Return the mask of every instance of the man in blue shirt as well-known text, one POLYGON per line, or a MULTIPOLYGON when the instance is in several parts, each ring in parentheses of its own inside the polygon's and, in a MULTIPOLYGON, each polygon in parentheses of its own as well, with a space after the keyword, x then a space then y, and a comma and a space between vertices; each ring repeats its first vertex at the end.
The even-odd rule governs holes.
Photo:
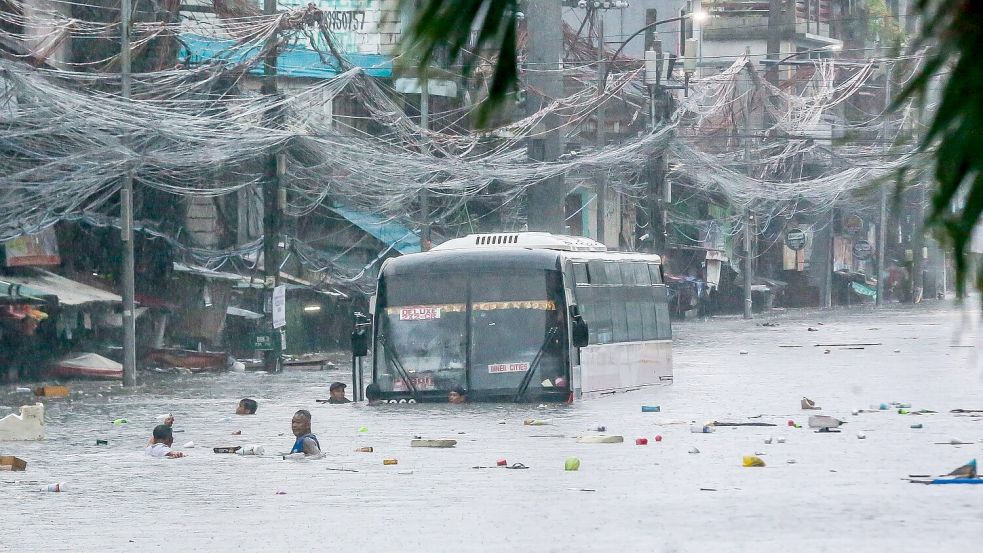
POLYGON ((319 443, 317 438, 311 431, 311 423, 312 417, 310 412, 306 410, 298 410, 293 416, 291 425, 293 433, 297 438, 290 453, 303 453, 306 455, 316 455, 321 453, 319 443))

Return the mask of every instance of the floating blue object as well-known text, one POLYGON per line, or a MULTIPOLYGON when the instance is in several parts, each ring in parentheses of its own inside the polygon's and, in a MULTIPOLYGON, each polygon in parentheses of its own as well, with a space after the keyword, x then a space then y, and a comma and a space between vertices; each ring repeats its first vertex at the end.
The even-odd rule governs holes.
POLYGON ((641 408, 642 413, 643 412, 660 412, 661 410, 660 406, 644 406, 644 404, 641 408))
POLYGON ((957 478, 953 479, 936 479, 931 481, 931 484, 983 484, 983 478, 957 478))

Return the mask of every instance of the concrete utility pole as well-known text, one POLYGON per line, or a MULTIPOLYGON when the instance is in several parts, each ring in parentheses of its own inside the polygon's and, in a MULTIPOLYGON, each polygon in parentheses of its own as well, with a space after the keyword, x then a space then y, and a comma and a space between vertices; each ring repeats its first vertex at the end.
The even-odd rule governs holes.
MULTIPOLYGON (((128 387, 137 385, 136 362, 135 309, 135 268, 133 234, 133 177, 131 169, 127 167, 123 176, 121 192, 121 238, 123 249, 122 289, 123 309, 122 319, 123 331, 123 384, 128 387)), ((121 0, 121 50, 120 54, 121 80, 121 95, 125 100, 130 97, 131 58, 130 47, 131 5, 130 0, 121 0)))
MULTIPOLYGON (((604 20, 604 13, 594 8, 592 15, 597 36, 597 79, 598 95, 603 96, 606 88, 607 66, 605 55, 604 20)), ((598 169, 595 176, 596 180, 597 208, 596 234, 598 242, 606 243, 606 235, 605 231, 607 216, 607 174, 602 170, 598 169)), ((606 103, 602 102, 597 108, 595 117, 597 125, 596 138, 596 145, 598 149, 604 148, 606 141, 606 103)))
MULTIPOLYGON (((668 246, 667 228, 668 220, 667 189, 669 185, 666 181, 666 158, 661 153, 652 157, 648 165, 648 191, 645 203, 646 220, 648 224, 648 233, 651 240, 653 253, 664 254, 668 246)), ((655 26, 658 22, 658 14, 656 9, 647 9, 645 13, 645 25, 652 28, 646 31, 644 49, 648 57, 654 51, 656 64, 654 83, 648 82, 649 94, 649 111, 650 119, 649 130, 653 132, 664 122, 668 107, 669 98, 662 87, 661 82, 664 57, 661 40, 657 39, 655 26)), ((646 80, 650 81, 650 76, 646 74, 646 80)))
MULTIPOLYGON (((886 275, 885 266, 887 228, 887 194, 888 182, 881 182, 879 189, 879 212, 877 246, 877 268, 875 305, 879 307, 883 305, 886 275)), ((892 65, 888 62, 886 66, 884 103, 884 117, 880 137, 885 154, 890 150, 887 143, 888 137, 889 118, 888 111, 891 103, 892 89, 892 65)))
MULTIPOLYGON (((529 115, 537 112, 552 100, 563 96, 563 84, 560 72, 563 40, 562 29, 562 4, 556 0, 531 0, 523 5, 528 36, 527 41, 525 84, 526 88, 526 110, 529 115)), ((530 187, 527 197, 527 218, 529 230, 563 233, 565 220, 565 199, 567 191, 562 175, 545 180, 530 187)), ((563 141, 559 127, 560 119, 555 113, 544 117, 541 130, 547 130, 542 136, 527 140, 527 152, 530 159, 537 161, 555 161, 563 152, 563 141)))
MULTIPOLYGON (((425 186, 420 193, 421 244, 423 252, 431 249, 432 235, 432 227, 430 219, 430 192, 425 186)), ((424 73, 418 81, 421 87, 420 110, 420 126, 425 130, 429 130, 429 87, 428 76, 424 73)), ((428 152, 425 140, 423 149, 428 152)))
MULTIPOLYGON (((781 41, 784 21, 782 9, 782 0, 769 0, 766 50, 767 48, 767 59, 778 61, 781 49, 781 41)), ((773 85, 778 85, 779 64, 775 63, 769 65, 766 71, 766 80, 773 85)))
MULTIPOLYGON (((744 306, 743 319, 753 319, 753 302, 752 295, 753 273, 752 259, 753 253, 752 238, 752 231, 753 219, 749 207, 745 210, 744 233, 744 245, 745 249, 744 260, 744 306)), ((751 109, 750 100, 745 102, 744 125, 744 132, 745 136, 743 140, 744 150, 744 161, 747 175, 753 178, 753 173, 751 169, 750 141, 753 134, 751 127, 751 109)), ((748 75, 748 86, 750 89, 752 76, 748 75)), ((746 47, 746 55, 750 56, 750 47, 746 47)), ((751 72, 752 67, 746 67, 745 71, 751 72)))
MULTIPOLYGON (((279 240, 281 216, 279 196, 280 178, 284 171, 285 159, 281 152, 272 152, 267 163, 264 182, 262 186, 264 208, 263 213, 264 239, 263 246, 265 281, 264 292, 265 296, 264 301, 269 301, 270 308, 266 322, 266 329, 273 331, 273 308, 271 283, 274 288, 279 285, 279 240)), ((282 122, 282 108, 278 104, 279 100, 277 86, 277 48, 278 32, 273 32, 266 41, 267 52, 264 62, 264 75, 261 89, 263 94, 278 105, 267 111, 266 116, 271 128, 279 127, 282 122)), ((271 372, 280 372, 280 340, 274 339, 273 349, 264 351, 264 368, 271 372)), ((264 0, 264 15, 273 15, 277 13, 277 0, 264 0)))

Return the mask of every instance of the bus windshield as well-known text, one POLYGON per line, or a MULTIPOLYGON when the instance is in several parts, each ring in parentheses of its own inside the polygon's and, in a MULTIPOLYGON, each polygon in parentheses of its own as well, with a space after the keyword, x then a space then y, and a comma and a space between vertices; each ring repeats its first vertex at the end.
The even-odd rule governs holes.
POLYGON ((377 381, 384 392, 445 392, 458 385, 477 395, 508 395, 524 388, 531 397, 539 390, 565 387, 569 380, 566 367, 566 324, 560 272, 545 270, 520 270, 510 272, 436 273, 388 276, 380 282, 377 309, 377 343, 375 360, 377 381))

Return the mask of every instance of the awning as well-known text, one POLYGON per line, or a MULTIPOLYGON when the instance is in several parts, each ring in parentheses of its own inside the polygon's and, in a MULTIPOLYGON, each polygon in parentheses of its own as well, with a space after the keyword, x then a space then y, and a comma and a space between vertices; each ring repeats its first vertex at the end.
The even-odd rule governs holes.
POLYGON ((29 296, 57 296, 60 304, 71 306, 83 305, 93 303, 113 303, 123 301, 120 296, 55 274, 41 269, 32 269, 27 273, 16 275, 3 275, 0 279, 9 283, 22 285, 20 289, 21 294, 29 296))
MULTIPOLYGON (((179 59, 191 65, 197 65, 211 62, 242 63, 253 63, 250 73, 262 74, 263 66, 257 59, 261 49, 238 46, 236 40, 217 39, 190 33, 184 33, 180 35, 182 47, 179 53, 179 59)), ((277 60, 277 71, 280 76, 299 78, 329 78, 341 73, 337 61, 329 54, 323 59, 320 53, 310 48, 295 44, 288 44, 281 47, 277 60)), ((392 59, 388 56, 373 54, 353 54, 347 53, 343 56, 350 65, 362 68, 365 74, 372 77, 389 78, 392 74, 392 59)))
POLYGON ((237 274, 217 271, 197 266, 192 266, 177 262, 173 262, 173 270, 178 273, 189 274, 201 277, 210 280, 224 280, 234 282, 238 282, 249 279, 237 274))
POLYGON ((237 307, 229 306, 226 311, 227 315, 231 316, 235 316, 245 318, 251 320, 255 320, 262 319, 263 315, 258 313, 237 307))
POLYGON ((388 221, 374 214, 354 211, 343 207, 336 206, 331 208, 335 212, 356 226, 360 228, 386 245, 391 246, 401 254, 421 252, 421 244, 420 239, 413 231, 398 223, 388 221))

